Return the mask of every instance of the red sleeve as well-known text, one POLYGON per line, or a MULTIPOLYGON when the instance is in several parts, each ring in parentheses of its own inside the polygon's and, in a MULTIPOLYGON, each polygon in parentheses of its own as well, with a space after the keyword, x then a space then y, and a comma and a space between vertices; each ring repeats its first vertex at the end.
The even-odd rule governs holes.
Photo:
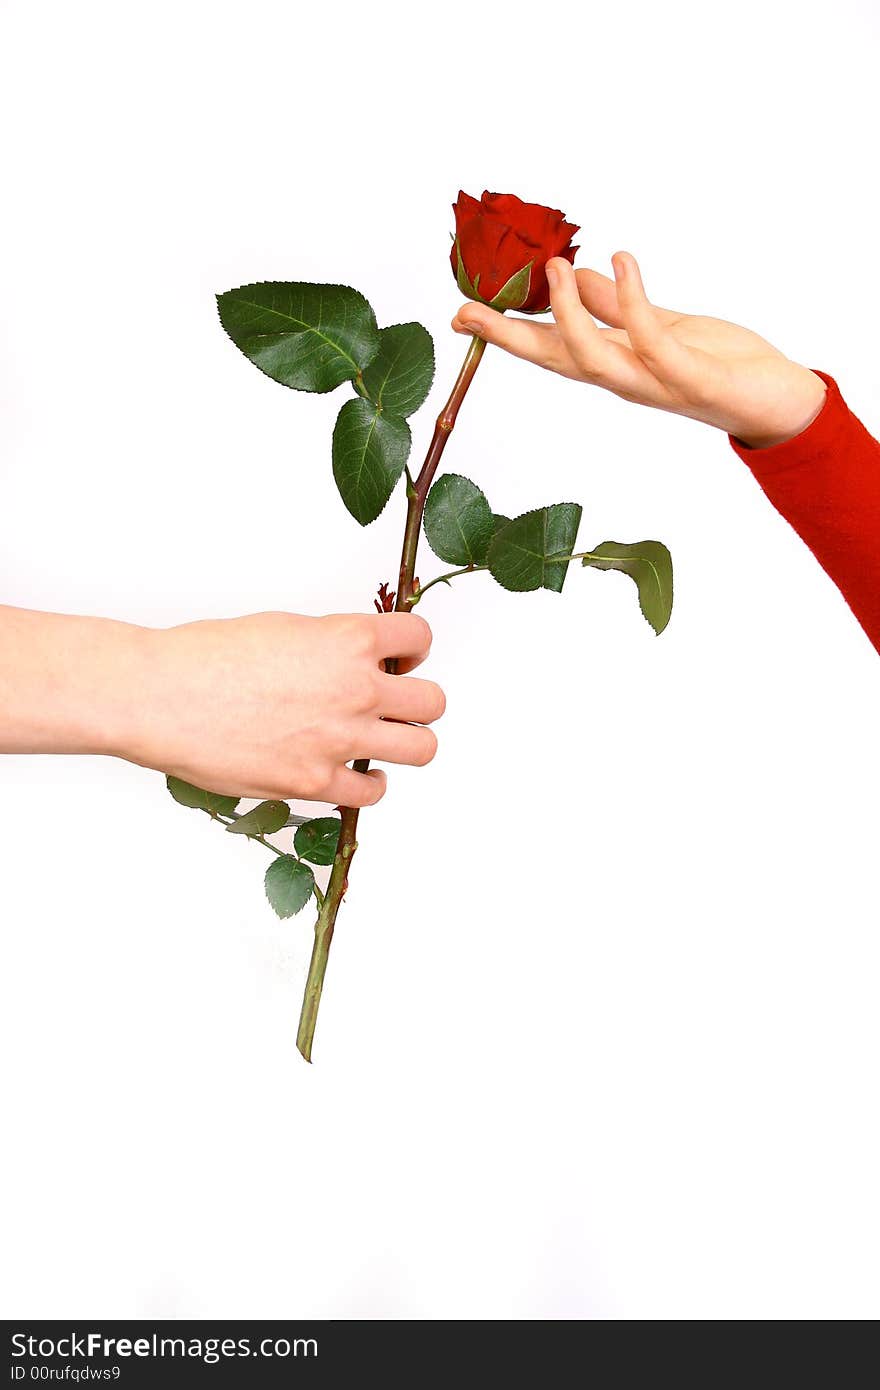
POLYGON ((728 434, 733 450, 746 462, 769 500, 797 532, 838 587, 875 647, 880 651, 880 445, 847 407, 833 378, 819 370, 815 372, 827 385, 826 399, 816 419, 796 437, 771 447, 752 449, 728 434))

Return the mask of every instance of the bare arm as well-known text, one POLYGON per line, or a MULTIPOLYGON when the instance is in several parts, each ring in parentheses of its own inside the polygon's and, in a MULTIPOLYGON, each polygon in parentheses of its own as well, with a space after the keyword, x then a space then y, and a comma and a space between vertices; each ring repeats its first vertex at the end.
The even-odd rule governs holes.
POLYGON ((276 612, 154 630, 111 620, 0 607, 0 752, 107 754, 174 774, 206 789, 246 796, 294 797, 360 806, 378 801, 385 791, 385 774, 377 769, 361 775, 346 765, 356 757, 423 766, 435 755, 436 737, 427 726, 441 715, 446 701, 433 681, 384 674, 383 658, 399 657, 404 672, 421 663, 431 647, 428 625, 416 615, 338 615, 316 618, 276 612))

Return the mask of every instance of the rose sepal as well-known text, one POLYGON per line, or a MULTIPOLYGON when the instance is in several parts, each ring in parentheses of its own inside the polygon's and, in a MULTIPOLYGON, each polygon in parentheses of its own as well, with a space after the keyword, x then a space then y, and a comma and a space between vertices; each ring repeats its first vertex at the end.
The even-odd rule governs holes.
MULTIPOLYGON (((486 300, 479 292, 480 272, 471 282, 465 269, 459 238, 455 237, 455 241, 457 268, 456 277, 459 289, 464 296, 478 302, 484 303, 500 312, 510 309, 520 309, 528 300, 531 283, 531 274, 534 263, 534 258, 519 270, 513 273, 507 281, 491 300, 486 300)), ((547 312, 546 309, 525 312, 547 312)))
POLYGON ((478 288, 480 276, 479 271, 474 282, 470 281, 464 266, 459 237, 455 236, 456 259, 457 265, 456 277, 459 289, 464 296, 473 300, 486 303, 479 294, 478 288))
POLYGON ((520 309, 528 300, 531 283, 531 273, 534 262, 534 258, 511 276, 489 303, 491 307, 501 312, 510 309, 520 309))

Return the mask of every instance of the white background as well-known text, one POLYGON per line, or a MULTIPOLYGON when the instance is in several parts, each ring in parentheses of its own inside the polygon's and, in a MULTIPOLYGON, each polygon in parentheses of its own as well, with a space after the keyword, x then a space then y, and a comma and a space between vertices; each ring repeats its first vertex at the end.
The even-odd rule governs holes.
MULTIPOLYGON (((583 501, 582 540, 662 538, 675 554, 677 606, 666 634, 652 635, 623 576, 573 571, 563 595, 510 596, 481 576, 425 600, 436 641, 428 670, 449 694, 438 757, 428 770, 392 770, 386 801, 363 817, 359 860, 334 946, 312 1069, 293 1047, 311 923, 278 923, 262 898, 263 852, 169 802, 160 775, 101 759, 2 759, 3 1312, 7 1316, 318 1316, 388 1318, 840 1318, 878 1315, 878 1149, 878 657, 833 585, 717 432, 561 380, 490 350, 446 457, 508 514, 550 501, 583 501)), ((487 187, 562 207, 582 228, 579 262, 606 269, 616 248, 634 251, 656 302, 745 322, 803 363, 829 371, 870 429, 880 429, 876 173, 878 13, 870 1, 611 6, 326 5, 7 0, 2 6, 0 109, 3 131, 1 596, 8 603, 157 624, 285 607, 312 613, 363 608, 396 567, 403 497, 363 532, 344 511, 329 474, 330 429, 342 399, 289 393, 250 367, 219 330, 212 294, 255 279, 345 280, 367 293, 382 324, 418 317, 436 338, 439 384, 413 426, 420 452, 465 346, 447 327, 459 299, 447 262, 453 196, 487 187)))

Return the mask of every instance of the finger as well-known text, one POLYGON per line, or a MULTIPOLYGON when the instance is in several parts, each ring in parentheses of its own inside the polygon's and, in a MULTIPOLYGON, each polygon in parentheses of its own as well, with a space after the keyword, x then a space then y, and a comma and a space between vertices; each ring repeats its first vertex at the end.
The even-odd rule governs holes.
POLYGON ((612 258, 617 289, 617 295, 623 322, 633 348, 644 363, 663 381, 675 382, 691 374, 687 351, 665 328, 664 313, 649 302, 645 292, 638 264, 630 253, 618 252, 612 258))
POLYGON ((602 322, 616 329, 623 329, 623 320, 618 303, 617 288, 614 280, 590 268, 583 267, 574 270, 581 302, 588 311, 602 322))
MULTIPOLYGON (((625 326, 619 304, 616 281, 591 268, 584 267, 576 269, 575 274, 582 303, 593 316, 615 329, 621 329, 625 326)), ((664 323, 680 320, 682 316, 680 313, 653 305, 654 309, 664 323)))
POLYGON ((429 724, 442 717, 446 706, 446 698, 440 686, 433 682, 415 678, 379 675, 379 714, 388 718, 422 724, 429 724))
POLYGON ((359 808, 375 804, 384 796, 387 784, 386 774, 380 769, 371 769, 365 773, 356 772, 348 767, 342 767, 335 771, 328 784, 326 794, 320 799, 333 802, 340 806, 359 808))
POLYGON ((550 291, 551 309, 559 331, 572 359, 584 370, 594 370, 606 359, 606 353, 602 335, 597 325, 582 303, 574 270, 568 261, 560 257, 554 257, 547 262, 546 271, 550 291))
POLYGON ((382 761, 419 767, 424 766, 432 760, 437 750, 437 738, 433 731, 421 725, 402 723, 389 720, 377 720, 364 724, 355 755, 382 761))
POLYGON ((509 318, 497 311, 469 301, 459 309, 451 325, 457 332, 474 334, 522 359, 544 366, 549 358, 551 341, 554 334, 553 324, 537 324, 524 319, 509 318))
POLYGON ((419 664, 426 658, 430 650, 432 639, 431 629, 425 620, 418 615, 402 613, 371 615, 369 620, 373 624, 376 640, 376 648, 379 659, 392 658, 407 658, 406 670, 419 664))
POLYGON ((629 345, 627 335, 614 329, 599 328, 583 305, 575 272, 564 258, 554 258, 546 264, 552 309, 563 342, 581 378, 619 393, 648 398, 657 388, 656 380, 629 345))

